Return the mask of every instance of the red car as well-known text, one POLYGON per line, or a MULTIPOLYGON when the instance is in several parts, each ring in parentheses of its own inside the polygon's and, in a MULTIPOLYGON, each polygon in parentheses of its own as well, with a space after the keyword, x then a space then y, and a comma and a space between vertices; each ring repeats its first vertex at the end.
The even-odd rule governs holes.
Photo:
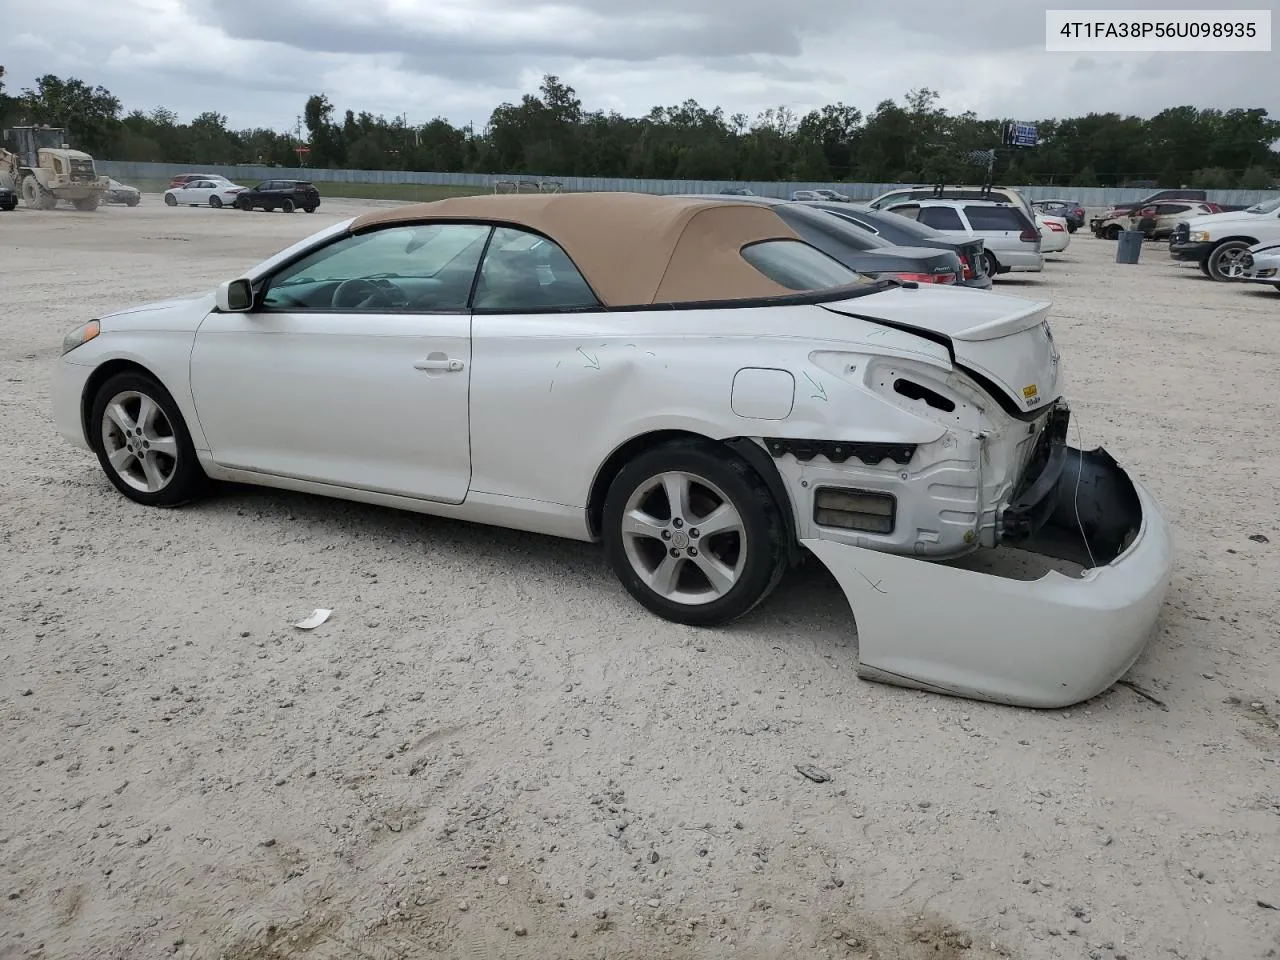
POLYGON ((205 174, 200 173, 192 174, 180 174, 172 177, 169 186, 170 189, 180 187, 193 180, 202 179, 214 179, 221 180, 226 179, 218 175, 205 174))

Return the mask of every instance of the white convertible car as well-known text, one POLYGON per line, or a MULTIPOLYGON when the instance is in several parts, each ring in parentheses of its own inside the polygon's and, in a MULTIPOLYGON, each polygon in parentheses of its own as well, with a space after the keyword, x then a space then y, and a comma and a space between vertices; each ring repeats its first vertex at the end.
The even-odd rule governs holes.
POLYGON ((211 480, 237 481, 315 493, 582 540, 599 540, 619 580, 642 605, 667 620, 708 627, 743 616, 767 596, 793 561, 814 554, 838 580, 856 618, 860 677, 1003 703, 1055 708, 1093 697, 1123 675, 1143 650, 1162 604, 1173 565, 1170 531, 1156 503, 1106 452, 1068 447, 1059 358, 1046 317, 1049 304, 973 290, 864 279, 798 238, 770 207, 727 200, 623 194, 562 194, 457 198, 373 212, 323 230, 207 294, 139 307, 88 321, 67 334, 53 389, 56 421, 65 439, 95 453, 111 484, 138 503, 169 507, 197 497, 211 480), (1075 567, 1009 575, 976 569, 975 561, 1038 554, 1075 567))
POLYGON ((1271 284, 1280 292, 1280 241, 1271 240, 1256 244, 1248 248, 1240 257, 1236 265, 1234 279, 1249 282, 1271 284))

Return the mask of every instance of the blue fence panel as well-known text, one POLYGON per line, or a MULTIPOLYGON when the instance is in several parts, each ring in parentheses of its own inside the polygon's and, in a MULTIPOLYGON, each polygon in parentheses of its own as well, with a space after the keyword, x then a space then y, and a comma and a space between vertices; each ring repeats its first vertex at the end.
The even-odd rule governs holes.
MULTIPOLYGON (((786 198, 796 190, 835 189, 856 200, 867 200, 890 190, 913 185, 896 183, 837 183, 711 181, 537 176, 526 174, 499 174, 342 170, 314 168, 288 168, 248 165, 234 166, 173 164, 100 160, 96 163, 101 172, 121 180, 166 180, 179 173, 200 172, 219 174, 238 182, 251 183, 266 179, 303 176, 319 182, 463 187, 490 191, 500 182, 548 180, 559 184, 561 190, 574 192, 621 191, 661 194, 716 193, 730 187, 745 187, 760 196, 786 198)), ((1117 202, 1137 201, 1155 191, 1144 188, 1083 188, 1052 186, 1023 186, 1018 188, 1031 200, 1061 198, 1077 201, 1088 208, 1102 208, 1117 202)), ((1227 205, 1248 205, 1280 196, 1280 190, 1209 190, 1207 199, 1227 205)))

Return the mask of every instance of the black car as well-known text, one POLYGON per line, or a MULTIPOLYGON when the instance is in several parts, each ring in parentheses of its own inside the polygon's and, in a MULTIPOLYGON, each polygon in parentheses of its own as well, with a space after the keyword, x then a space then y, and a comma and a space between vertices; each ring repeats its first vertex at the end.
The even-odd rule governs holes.
POLYGON ((268 211, 279 209, 289 214, 299 207, 308 213, 312 213, 319 207, 321 200, 319 192, 313 182, 302 180, 267 180, 241 192, 236 199, 236 205, 239 209, 247 211, 259 208, 268 211))
POLYGON ((962 285, 983 289, 992 288, 992 278, 986 273, 985 243, 982 238, 955 236, 903 216, 848 202, 810 201, 800 205, 824 211, 890 244, 912 247, 930 247, 954 252, 962 264, 962 276, 957 282, 962 285))
POLYGON ((18 194, 13 190, 0 185, 0 210, 9 211, 16 209, 18 202, 18 194))
MULTIPOLYGON (((873 277, 882 277, 925 283, 957 283, 964 267, 954 249, 919 246, 898 246, 812 206, 830 201, 816 201, 812 204, 755 196, 705 195, 710 199, 756 203, 773 207, 775 212, 802 239, 858 273, 873 277)), ((849 205, 829 202, 843 210, 849 205)))

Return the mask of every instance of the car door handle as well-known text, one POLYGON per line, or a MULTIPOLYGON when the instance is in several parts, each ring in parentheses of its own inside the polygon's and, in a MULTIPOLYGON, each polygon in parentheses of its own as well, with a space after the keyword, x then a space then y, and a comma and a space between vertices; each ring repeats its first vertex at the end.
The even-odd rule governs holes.
POLYGON ((462 360, 451 358, 438 359, 432 358, 425 358, 414 362, 414 368, 421 370, 442 370, 450 372, 456 372, 460 371, 464 368, 464 364, 462 360))

